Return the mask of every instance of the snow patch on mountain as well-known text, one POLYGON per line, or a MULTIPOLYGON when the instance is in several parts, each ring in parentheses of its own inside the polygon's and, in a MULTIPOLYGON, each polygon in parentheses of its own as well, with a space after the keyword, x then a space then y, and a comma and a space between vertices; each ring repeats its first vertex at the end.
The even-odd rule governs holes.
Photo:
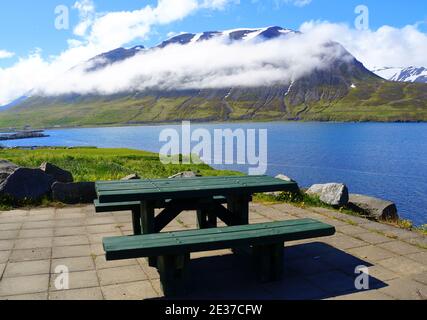
POLYGON ((409 67, 405 68, 387 67, 380 68, 374 68, 373 72, 384 79, 392 81, 405 82, 427 83, 427 68, 421 67, 409 67))

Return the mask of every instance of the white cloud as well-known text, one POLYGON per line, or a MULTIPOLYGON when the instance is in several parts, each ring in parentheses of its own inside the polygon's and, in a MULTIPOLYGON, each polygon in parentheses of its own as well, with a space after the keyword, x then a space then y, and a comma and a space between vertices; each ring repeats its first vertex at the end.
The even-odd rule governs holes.
POLYGON ((316 69, 321 69, 327 67, 331 61, 343 55, 343 49, 339 46, 326 46, 324 39, 308 34, 262 42, 236 42, 231 44, 221 38, 203 42, 199 42, 184 46, 174 45, 159 49, 143 52, 134 57, 123 62, 117 63, 102 70, 85 74, 82 68, 74 69, 62 77, 51 82, 45 83, 37 88, 37 94, 46 95, 56 95, 73 93, 84 94, 111 94, 128 91, 141 91, 147 89, 161 89, 165 90, 184 89, 223 88, 239 86, 254 86, 271 85, 279 82, 286 83, 305 75, 316 69))
MULTIPOLYGON (((93 0, 78 0, 73 6, 79 13, 80 20, 73 32, 78 38, 68 39, 68 48, 59 55, 43 59, 41 50, 37 50, 26 57, 22 58, 14 65, 8 68, 0 69, 0 105, 7 103, 27 93, 35 87, 41 87, 51 79, 55 79, 71 68, 101 53, 117 48, 133 41, 145 39, 156 25, 165 25, 182 19, 200 10, 223 10, 228 3, 235 3, 237 0, 158 0, 157 5, 153 6, 148 5, 139 10, 102 13, 96 13, 93 0)), ((6 53, 4 57, 8 57, 11 53, 6 53)))
POLYGON ((419 24, 409 25, 402 28, 397 28, 389 26, 383 26, 376 30, 356 30, 345 25, 332 23, 311 21, 305 23, 301 26, 300 31, 317 35, 323 37, 327 37, 339 42, 359 60, 369 68, 388 66, 393 67, 427 66, 427 34, 423 32, 419 29, 419 24))
MULTIPOLYGON (((311 0, 274 0, 274 4, 276 8, 278 8, 283 4, 293 5, 299 7, 304 7, 308 5, 313 1, 311 0)), ((255 3, 259 2, 259 0, 252 0, 253 3, 255 3)))
POLYGON ((13 57, 15 54, 15 53, 5 50, 0 50, 0 59, 4 59, 13 57))

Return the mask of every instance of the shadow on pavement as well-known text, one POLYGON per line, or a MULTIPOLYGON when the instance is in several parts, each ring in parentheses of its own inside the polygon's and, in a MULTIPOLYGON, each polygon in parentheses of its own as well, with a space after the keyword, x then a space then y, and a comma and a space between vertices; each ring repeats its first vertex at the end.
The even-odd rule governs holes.
MULTIPOLYGON (((355 286, 355 280, 360 274, 355 273, 356 267, 361 266, 371 267, 373 265, 326 244, 318 242, 285 247, 284 264, 284 276, 281 281, 263 284, 257 281, 253 269, 253 263, 250 257, 235 256, 231 254, 227 255, 193 259, 190 266, 190 281, 188 285, 189 294, 175 298, 179 299, 192 299, 196 300, 213 299, 256 300, 303 300, 324 299, 361 292, 355 286)), ((388 286, 376 278, 370 277, 369 282, 369 290, 379 289, 388 286)))

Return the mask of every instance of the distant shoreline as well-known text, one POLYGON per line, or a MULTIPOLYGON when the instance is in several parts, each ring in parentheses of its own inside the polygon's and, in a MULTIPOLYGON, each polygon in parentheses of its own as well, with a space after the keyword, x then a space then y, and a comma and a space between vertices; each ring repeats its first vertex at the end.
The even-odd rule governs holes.
MULTIPOLYGON (((336 124, 407 124, 420 124, 427 123, 427 121, 420 120, 416 121, 326 121, 292 120, 271 120, 244 120, 222 121, 216 121, 184 120, 177 121, 157 122, 126 123, 117 123, 99 124, 75 126, 58 126, 37 128, 33 131, 41 132, 47 130, 55 130, 78 129, 112 128, 117 127, 137 127, 141 126, 145 127, 156 126, 181 125, 183 121, 189 121, 195 125, 209 124, 212 125, 219 124, 223 125, 228 124, 237 124, 241 123, 245 124, 252 123, 313 123, 336 124)), ((0 128, 0 131, 10 131, 10 128, 0 128)))

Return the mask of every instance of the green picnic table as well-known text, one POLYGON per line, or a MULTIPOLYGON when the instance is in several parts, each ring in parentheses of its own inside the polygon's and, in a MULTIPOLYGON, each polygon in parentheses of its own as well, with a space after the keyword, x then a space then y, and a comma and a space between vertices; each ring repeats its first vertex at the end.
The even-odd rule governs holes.
MULTIPOLYGON (((142 232, 146 234, 159 233, 181 213, 187 210, 197 210, 199 227, 203 229, 217 226, 217 217, 229 226, 244 225, 249 224, 249 207, 253 194, 259 193, 280 191, 289 192, 294 192, 299 189, 295 182, 284 181, 267 176, 228 176, 226 177, 205 177, 181 179, 153 179, 122 181, 96 182, 96 187, 98 199, 96 206, 109 206, 116 207, 121 204, 126 205, 140 206, 140 215, 142 223, 142 232), (155 217, 155 208, 165 209, 155 217), (227 208, 223 206, 223 202, 227 202, 227 208)), ((134 234, 139 234, 137 229, 134 234)))
POLYGON ((238 252, 242 251, 253 253, 256 270, 261 281, 274 281, 280 278, 283 272, 283 242, 334 235, 335 227, 310 219, 304 219, 249 225, 249 205, 255 193, 276 192, 298 192, 298 187, 296 183, 265 176, 230 176, 228 177, 209 177, 178 179, 153 179, 126 181, 97 182, 96 187, 98 198, 95 202, 96 212, 123 211, 131 210, 133 214, 134 236, 107 237, 103 241, 107 261, 147 257, 151 266, 157 267, 160 274, 161 285, 166 296, 171 296, 185 292, 188 285, 190 253, 230 248, 238 252), (188 210, 197 210, 199 230, 160 233, 160 232, 182 212, 188 210), (218 219, 222 220, 228 227, 217 228, 218 219), (164 209, 156 216, 155 209, 164 209))

